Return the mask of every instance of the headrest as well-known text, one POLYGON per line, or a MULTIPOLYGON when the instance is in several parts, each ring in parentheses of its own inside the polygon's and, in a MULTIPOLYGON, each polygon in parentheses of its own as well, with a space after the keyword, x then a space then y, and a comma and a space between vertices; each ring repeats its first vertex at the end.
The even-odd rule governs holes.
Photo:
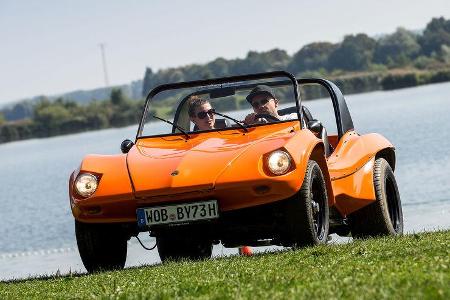
POLYGON ((303 115, 303 116, 306 120, 306 122, 308 122, 314 119, 313 118, 313 117, 311 113, 307 107, 302 105, 303 115))
MULTIPOLYGON (((285 109, 280 109, 278 112, 280 116, 286 115, 297 112, 297 109, 294 105, 293 107, 283 108, 285 109)), ((310 121, 314 119, 311 113, 307 107, 303 105, 302 104, 303 117, 304 117, 306 122, 310 121)))

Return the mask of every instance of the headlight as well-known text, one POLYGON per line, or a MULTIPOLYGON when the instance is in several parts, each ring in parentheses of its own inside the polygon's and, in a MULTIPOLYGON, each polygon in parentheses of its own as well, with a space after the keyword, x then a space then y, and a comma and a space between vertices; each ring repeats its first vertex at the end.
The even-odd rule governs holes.
POLYGON ((88 197, 92 195, 96 190, 98 185, 98 181, 96 176, 93 175, 88 173, 84 173, 84 174, 79 175, 75 181, 75 188, 77 193, 83 197, 88 197))
POLYGON ((284 174, 291 169, 291 156, 287 153, 286 152, 281 150, 278 150, 273 152, 268 156, 267 161, 267 166, 270 171, 271 172, 275 175, 280 175, 284 174))

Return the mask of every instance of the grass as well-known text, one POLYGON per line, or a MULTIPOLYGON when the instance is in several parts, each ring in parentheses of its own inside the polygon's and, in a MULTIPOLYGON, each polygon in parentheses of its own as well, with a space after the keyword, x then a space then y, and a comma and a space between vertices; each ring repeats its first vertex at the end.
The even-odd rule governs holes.
POLYGON ((323 299, 450 299, 450 230, 430 233, 414 234, 396 238, 384 238, 355 241, 347 244, 320 246, 293 251, 289 250, 280 252, 259 254, 252 257, 231 257, 195 262, 169 263, 90 275, 72 275, 41 279, 31 279, 0 284, 0 299, 46 299, 51 298, 104 299, 292 299, 318 298, 323 299))

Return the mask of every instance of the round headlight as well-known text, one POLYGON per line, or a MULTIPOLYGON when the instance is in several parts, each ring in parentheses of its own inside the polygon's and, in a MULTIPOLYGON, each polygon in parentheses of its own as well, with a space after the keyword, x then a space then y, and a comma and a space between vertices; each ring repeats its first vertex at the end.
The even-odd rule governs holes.
POLYGON ((98 182, 97 177, 91 174, 86 173, 84 174, 79 175, 75 181, 75 188, 78 194, 82 196, 83 197, 88 197, 92 195, 96 190, 98 185, 98 182))
POLYGON ((279 150, 277 150, 270 154, 267 160, 267 164, 268 168, 273 174, 277 175, 281 175, 286 173, 291 167, 291 158, 289 154, 283 151, 279 150))

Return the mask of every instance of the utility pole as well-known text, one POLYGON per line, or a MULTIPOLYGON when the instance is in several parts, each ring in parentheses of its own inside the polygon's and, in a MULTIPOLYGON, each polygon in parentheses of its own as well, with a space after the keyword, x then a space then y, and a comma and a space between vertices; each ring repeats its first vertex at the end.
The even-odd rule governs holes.
POLYGON ((104 74, 105 86, 108 87, 109 87, 109 83, 107 69, 105 53, 105 45, 104 43, 100 43, 99 45, 101 50, 102 61, 104 74))

